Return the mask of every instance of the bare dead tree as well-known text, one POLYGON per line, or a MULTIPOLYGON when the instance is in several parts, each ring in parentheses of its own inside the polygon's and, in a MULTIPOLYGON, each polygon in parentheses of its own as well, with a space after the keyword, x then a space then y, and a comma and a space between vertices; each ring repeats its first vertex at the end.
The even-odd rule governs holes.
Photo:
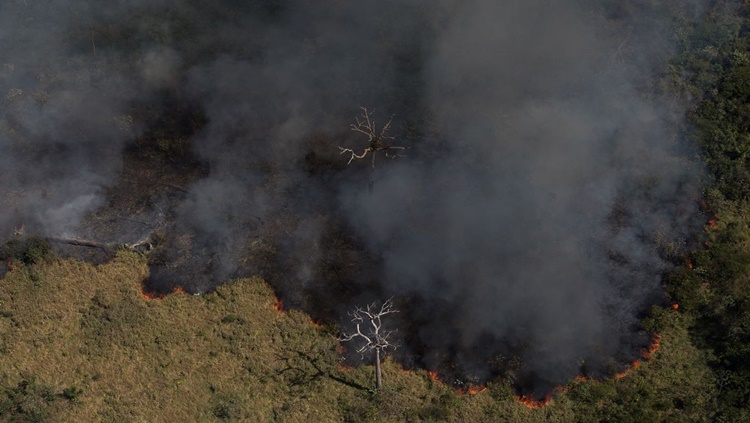
POLYGON ((364 357, 364 355, 373 351, 375 352, 374 358, 376 382, 376 388, 381 390, 382 386, 381 357, 388 348, 397 348, 389 342, 389 337, 396 331, 387 331, 382 329, 382 317, 399 311, 393 308, 393 298, 386 300, 378 309, 375 303, 369 304, 364 308, 358 307, 353 311, 349 313, 356 326, 355 332, 348 334, 344 333, 337 339, 342 342, 359 341, 364 342, 356 351, 364 357))
POLYGON ((339 147, 342 155, 348 153, 351 155, 347 165, 356 159, 363 159, 370 153, 372 166, 374 170, 376 155, 377 152, 383 152, 386 157, 391 158, 400 157, 401 155, 392 150, 404 150, 406 147, 388 145, 384 144, 389 140, 393 140, 396 138, 388 134, 392 122, 393 114, 382 128, 378 131, 377 125, 372 116, 373 112, 368 111, 366 107, 361 107, 362 113, 360 117, 356 117, 356 122, 350 125, 351 130, 362 134, 368 137, 368 146, 363 150, 361 154, 357 154, 353 149, 339 147))

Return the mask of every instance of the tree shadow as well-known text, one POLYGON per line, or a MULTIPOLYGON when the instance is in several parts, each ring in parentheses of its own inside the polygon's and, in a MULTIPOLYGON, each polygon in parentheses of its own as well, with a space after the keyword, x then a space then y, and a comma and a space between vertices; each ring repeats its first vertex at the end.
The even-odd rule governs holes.
POLYGON ((286 379, 290 386, 295 387, 302 387, 322 378, 327 378, 355 389, 365 391, 370 391, 370 389, 352 380, 337 375, 335 370, 331 368, 330 357, 326 357, 323 352, 319 352, 315 355, 305 351, 292 350, 290 355, 277 354, 277 357, 285 363, 285 367, 278 371, 277 374, 286 379))

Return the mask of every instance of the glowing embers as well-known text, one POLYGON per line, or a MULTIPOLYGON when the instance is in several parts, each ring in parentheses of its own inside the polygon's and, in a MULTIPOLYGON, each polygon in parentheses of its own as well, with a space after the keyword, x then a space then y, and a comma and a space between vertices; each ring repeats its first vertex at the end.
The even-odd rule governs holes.
POLYGON ((143 299, 147 301, 160 300, 164 299, 168 295, 179 294, 181 293, 184 295, 185 291, 182 286, 179 285, 174 287, 172 291, 168 293, 161 293, 154 291, 146 291, 144 286, 141 287, 140 294, 143 299))

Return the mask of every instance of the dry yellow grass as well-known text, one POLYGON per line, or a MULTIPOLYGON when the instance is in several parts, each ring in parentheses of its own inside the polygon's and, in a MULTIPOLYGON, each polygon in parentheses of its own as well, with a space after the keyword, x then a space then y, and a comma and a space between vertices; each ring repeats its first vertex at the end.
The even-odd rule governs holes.
MULTIPOLYGON (((508 385, 497 383, 479 395, 465 397, 430 379, 424 372, 405 372, 389 359, 384 364, 384 390, 373 393, 371 367, 339 370, 336 343, 327 328, 316 328, 302 312, 280 313, 273 308, 275 298, 269 286, 257 278, 234 281, 203 297, 176 293, 161 300, 145 300, 139 290, 148 270, 143 256, 123 251, 112 262, 98 266, 72 261, 54 259, 37 265, 18 267, 0 281, 0 387, 7 391, 33 375, 38 385, 51 387, 54 398, 32 402, 28 409, 41 411, 25 421, 94 422, 181 422, 242 421, 254 422, 445 421, 575 422, 593 411, 604 412, 626 391, 643 383, 657 384, 659 390, 681 389, 670 384, 691 384, 691 392, 703 383, 690 381, 691 377, 708 378, 701 356, 687 341, 685 323, 671 318, 662 337, 664 346, 653 362, 641 367, 638 374, 618 381, 597 382, 576 395, 586 397, 588 388, 612 393, 578 403, 563 393, 548 407, 531 411, 516 401, 508 385), (60 393, 73 386, 82 391, 73 402, 62 397, 60 393), (690 363, 691 372, 678 367, 684 362, 690 363)), ((0 422, 19 418, 0 406, 0 422)), ((659 414, 679 421, 679 410, 659 414)))
MULTIPOLYGON (((370 372, 365 368, 343 372, 338 369, 334 341, 324 328, 316 328, 303 313, 293 311, 282 314, 273 309, 274 297, 270 288, 259 279, 240 280, 225 285, 212 294, 200 297, 178 293, 161 300, 146 300, 141 295, 140 284, 147 276, 147 267, 143 259, 135 254, 123 252, 112 262, 99 266, 73 261, 55 260, 36 266, 16 268, 0 283, 1 309, 6 317, 0 319, 0 337, 2 345, 0 376, 4 386, 13 386, 29 374, 58 391, 74 385, 84 391, 74 404, 56 409, 53 421, 137 421, 160 422, 233 420, 254 421, 340 421, 342 406, 351 403, 355 409, 370 401, 370 372)), ((398 368, 390 363, 387 367, 392 374, 398 368)), ((424 383, 423 378, 412 375, 419 385, 424 383)))

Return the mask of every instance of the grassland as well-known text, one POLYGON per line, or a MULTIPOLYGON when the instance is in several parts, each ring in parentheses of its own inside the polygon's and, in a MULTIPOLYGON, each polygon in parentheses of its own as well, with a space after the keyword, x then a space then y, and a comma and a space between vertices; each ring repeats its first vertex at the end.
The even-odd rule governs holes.
POLYGON ((661 346, 652 359, 619 380, 572 382, 545 407, 531 410, 516 400, 509 384, 499 380, 477 395, 463 395, 430 378, 425 371, 407 372, 389 360, 384 365, 385 389, 374 393, 371 366, 341 369, 331 328, 315 326, 305 314, 295 311, 282 313, 274 309, 275 296, 269 286, 257 278, 233 281, 202 297, 176 293, 159 300, 143 298, 140 285, 149 272, 144 258, 134 253, 121 251, 113 261, 97 266, 75 261, 50 258, 35 264, 17 266, 0 281, 0 421, 101 422, 189 422, 238 421, 262 422, 457 421, 566 422, 597 421, 700 421, 711 416, 715 385, 702 353, 691 345, 687 332, 688 317, 675 311, 656 309, 648 325, 661 333, 661 346))

